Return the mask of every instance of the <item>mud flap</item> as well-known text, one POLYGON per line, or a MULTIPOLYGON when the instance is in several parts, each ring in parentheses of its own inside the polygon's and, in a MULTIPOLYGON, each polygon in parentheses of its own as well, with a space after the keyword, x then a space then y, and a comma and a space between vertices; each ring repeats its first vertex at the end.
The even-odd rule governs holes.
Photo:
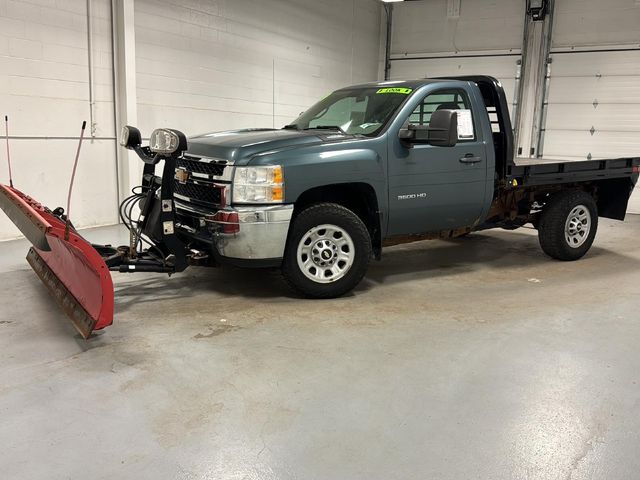
POLYGON ((114 293, 112 279, 108 268, 98 251, 71 227, 65 232, 66 223, 39 203, 16 189, 0 184, 0 207, 33 245, 27 256, 27 261, 50 291, 57 302, 72 321, 75 327, 84 338, 88 338, 92 331, 101 329, 112 324, 114 305, 114 293))

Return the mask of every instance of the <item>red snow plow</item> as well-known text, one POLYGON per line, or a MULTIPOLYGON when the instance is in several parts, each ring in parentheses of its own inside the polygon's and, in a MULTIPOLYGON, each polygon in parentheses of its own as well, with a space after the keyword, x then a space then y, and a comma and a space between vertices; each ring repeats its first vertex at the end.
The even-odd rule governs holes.
MULTIPOLYGON (((174 233, 175 225, 172 182, 175 170, 175 160, 186 148, 186 137, 178 131, 165 129, 155 130, 151 137, 156 148, 142 147, 140 131, 132 127, 124 127, 122 145, 135 151, 145 164, 142 182, 120 206, 120 217, 130 232, 130 245, 114 248, 109 245, 92 245, 78 233, 68 217, 69 203, 66 216, 63 208, 50 209, 13 187, 12 178, 9 186, 0 184, 0 207, 32 244, 26 259, 82 336, 87 339, 94 330, 99 330, 112 324, 114 308, 114 291, 110 271, 175 273, 183 270, 191 263, 200 263, 208 258, 206 254, 188 248, 174 233), (155 175, 155 167, 161 160, 165 163, 162 177, 155 175), (134 219, 133 211, 137 206, 140 212, 134 219), (142 249, 144 242, 150 248, 142 249)), ((69 199, 83 135, 81 134, 69 191, 69 199)))
POLYGON ((0 185, 0 207, 33 245, 27 255, 27 260, 33 269, 51 292, 56 301, 70 318, 76 328, 84 338, 88 338, 92 331, 106 327, 112 323, 114 300, 112 279, 108 268, 99 252, 62 219, 51 211, 20 191, 5 185, 0 185))

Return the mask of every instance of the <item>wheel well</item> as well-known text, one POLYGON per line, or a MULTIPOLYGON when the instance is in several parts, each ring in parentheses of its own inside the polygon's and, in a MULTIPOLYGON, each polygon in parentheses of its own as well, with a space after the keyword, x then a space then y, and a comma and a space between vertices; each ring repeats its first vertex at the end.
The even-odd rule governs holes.
POLYGON ((300 195, 294 205, 294 216, 308 206, 319 203, 335 203, 343 206, 354 212, 363 222, 369 231, 375 256, 379 259, 381 252, 381 234, 380 221, 377 198, 375 191, 371 185, 364 183, 344 183, 323 186, 310 189, 300 195))

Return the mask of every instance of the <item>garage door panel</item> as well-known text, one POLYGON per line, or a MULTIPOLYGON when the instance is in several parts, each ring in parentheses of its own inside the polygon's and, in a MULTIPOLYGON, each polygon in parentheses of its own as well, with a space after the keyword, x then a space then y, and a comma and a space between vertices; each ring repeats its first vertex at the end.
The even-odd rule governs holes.
POLYGON ((597 109, 590 104, 571 105, 561 104, 549 104, 548 111, 546 130, 561 129, 589 131, 593 127, 597 132, 604 131, 636 132, 640 139, 640 105, 636 108, 622 108, 618 105, 610 104, 598 105, 597 109))
POLYGON ((511 78, 515 79, 518 56, 493 56, 491 57, 469 57, 465 58, 451 57, 420 59, 411 59, 393 60, 392 65, 391 76, 396 79, 405 78, 409 75, 413 78, 423 78, 427 76, 435 76, 484 74, 506 79, 511 78))
POLYGON ((638 76, 613 76, 597 78, 595 76, 589 77, 557 77, 552 72, 552 79, 548 92, 548 103, 557 103, 592 104, 596 99, 598 104, 610 103, 627 105, 640 105, 640 84, 638 76))
POLYGON ((566 46, 628 44, 638 42, 638 31, 637 27, 640 22, 640 9, 637 1, 631 0, 563 0, 555 2, 553 46, 566 46))
POLYGON ((565 46, 616 43, 626 43, 638 39, 631 34, 637 27, 640 17, 640 10, 633 7, 627 11, 630 15, 623 16, 616 12, 608 12, 602 9, 589 13, 581 12, 577 14, 557 15, 554 30, 559 32, 554 39, 554 45, 560 45, 565 46), (563 34, 563 32, 572 27, 574 31, 570 34, 563 34))
POLYGON ((559 130, 546 130, 544 141, 544 156, 554 158, 586 159, 590 153, 593 159, 599 159, 621 157, 640 156, 640 151, 637 132, 596 132, 593 136, 587 131, 559 130))
POLYGON ((640 75, 640 50, 636 51, 579 52, 563 53, 556 53, 551 55, 552 61, 551 71, 553 77, 564 76, 594 76, 599 73, 604 76, 609 75, 640 75))
POLYGON ((393 20, 394 24, 392 46, 392 53, 426 53, 464 51, 480 51, 521 47, 524 17, 523 12, 524 0, 493 0, 489 2, 465 1, 458 18, 447 18, 447 2, 443 0, 397 2, 394 7, 393 20))

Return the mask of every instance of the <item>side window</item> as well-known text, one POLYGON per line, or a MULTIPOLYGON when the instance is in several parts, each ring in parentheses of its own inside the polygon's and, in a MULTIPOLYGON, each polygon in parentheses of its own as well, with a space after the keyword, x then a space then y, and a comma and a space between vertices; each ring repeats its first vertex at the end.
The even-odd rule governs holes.
POLYGON ((466 141, 475 140, 475 136, 471 114, 471 104, 465 90, 453 89, 451 90, 440 90, 432 93, 425 97, 412 113, 409 118, 410 123, 421 125, 428 125, 430 121, 432 113, 438 110, 444 109, 453 110, 459 110, 458 119, 458 133, 459 141, 466 141))

